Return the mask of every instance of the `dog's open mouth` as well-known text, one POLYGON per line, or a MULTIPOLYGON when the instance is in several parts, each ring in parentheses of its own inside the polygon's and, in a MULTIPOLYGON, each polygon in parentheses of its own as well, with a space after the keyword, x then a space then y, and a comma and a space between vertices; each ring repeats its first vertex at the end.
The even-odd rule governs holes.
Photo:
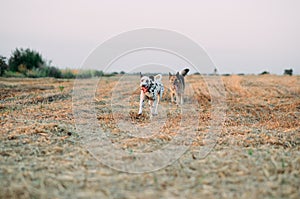
POLYGON ((141 89, 145 94, 148 90, 149 89, 145 86, 141 86, 141 89))

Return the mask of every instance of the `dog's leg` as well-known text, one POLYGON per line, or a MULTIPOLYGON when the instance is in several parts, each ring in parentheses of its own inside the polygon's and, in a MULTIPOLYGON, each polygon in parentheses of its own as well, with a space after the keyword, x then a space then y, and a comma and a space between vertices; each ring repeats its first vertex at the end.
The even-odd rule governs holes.
POLYGON ((174 103, 174 92, 170 92, 171 98, 171 103, 174 103))
POLYGON ((139 112, 138 113, 139 115, 142 114, 143 105, 144 101, 145 95, 143 91, 141 91, 140 97, 140 101, 139 112))
POLYGON ((178 92, 175 93, 176 97, 176 105, 179 105, 180 101, 178 100, 180 100, 178 92))
POLYGON ((158 95, 157 98, 157 100, 155 100, 155 108, 154 115, 157 115, 158 113, 158 106, 160 99, 160 95, 158 95))
POLYGON ((155 100, 153 100, 149 99, 149 106, 150 114, 150 118, 152 118, 153 114, 154 106, 155 100))
POLYGON ((180 104, 183 105, 184 101, 183 93, 182 95, 181 93, 180 100, 180 104))
POLYGON ((155 111, 156 101, 158 100, 154 100, 152 101, 151 110, 151 115, 155 115, 155 111))

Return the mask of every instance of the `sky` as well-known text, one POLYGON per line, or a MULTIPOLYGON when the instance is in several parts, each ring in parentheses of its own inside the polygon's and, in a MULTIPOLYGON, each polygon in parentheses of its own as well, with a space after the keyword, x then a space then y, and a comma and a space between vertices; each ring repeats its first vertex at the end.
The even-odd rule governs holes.
POLYGON ((203 47, 221 73, 243 73, 257 74, 264 71, 268 71, 275 74, 282 74, 284 69, 293 68, 295 74, 300 74, 300 11, 300 0, 188 0, 184 1, 174 0, 128 0, 124 1, 118 0, 25 0, 0 0, 1 4, 0 21, 0 55, 8 57, 15 48, 29 48, 39 51, 47 60, 51 60, 52 64, 60 68, 79 68, 93 50, 102 43, 118 34, 135 29, 151 27, 175 31, 188 37, 203 47))

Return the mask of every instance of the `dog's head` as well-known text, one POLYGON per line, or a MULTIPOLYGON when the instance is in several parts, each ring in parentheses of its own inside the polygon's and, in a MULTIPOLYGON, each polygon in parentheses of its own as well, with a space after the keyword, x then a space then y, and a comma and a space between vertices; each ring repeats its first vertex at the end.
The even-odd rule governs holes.
POLYGON ((174 75, 169 72, 169 80, 170 84, 173 89, 177 89, 179 86, 181 77, 180 76, 179 72, 178 72, 174 75))
POLYGON ((174 75, 169 72, 169 80, 171 87, 171 89, 177 90, 181 88, 184 88, 184 78, 187 74, 189 71, 189 69, 187 68, 185 69, 181 70, 183 71, 178 72, 174 75))
POLYGON ((140 86, 142 90, 147 91, 150 87, 151 85, 154 81, 154 76, 145 76, 141 74, 143 73, 140 73, 140 78, 141 76, 140 82, 140 86))

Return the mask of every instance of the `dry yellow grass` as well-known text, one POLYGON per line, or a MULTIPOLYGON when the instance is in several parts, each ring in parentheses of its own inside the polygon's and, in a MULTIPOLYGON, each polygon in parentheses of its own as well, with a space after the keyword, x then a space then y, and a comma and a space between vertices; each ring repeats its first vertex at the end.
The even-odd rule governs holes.
MULTIPOLYGON (((200 103, 198 134, 189 150, 175 163, 158 171, 140 174, 130 174, 117 171, 101 164, 80 145, 81 136, 76 132, 72 110, 72 100, 73 80, 39 79, 0 79, 0 198, 300 198, 300 76, 280 76, 264 75, 262 76, 234 76, 222 77, 226 93, 226 118, 216 146, 206 158, 198 159, 196 152, 198 147, 204 145, 203 137, 207 131, 211 117, 211 98, 206 85, 201 76, 188 76, 187 81, 195 92, 195 100, 200 103)), ((160 105, 171 107, 167 121, 161 129, 164 133, 147 139, 128 137, 117 125, 117 117, 124 118, 142 128, 148 126, 149 118, 146 111, 141 118, 136 116, 139 90, 130 90, 130 111, 127 115, 113 114, 110 106, 112 90, 118 83, 119 76, 101 79, 95 98, 95 103, 99 124, 113 135, 112 140, 123 150, 152 152, 170 141, 176 135, 176 131, 181 115, 176 112, 176 106, 168 105, 169 98, 167 90, 160 105)))

